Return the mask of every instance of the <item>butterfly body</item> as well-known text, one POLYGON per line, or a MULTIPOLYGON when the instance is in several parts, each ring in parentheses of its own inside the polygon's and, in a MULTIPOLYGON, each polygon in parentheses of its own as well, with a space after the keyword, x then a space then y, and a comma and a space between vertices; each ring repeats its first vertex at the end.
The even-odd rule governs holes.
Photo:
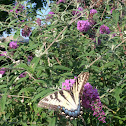
POLYGON ((70 91, 66 90, 60 90, 53 93, 45 97, 41 100, 40 101, 38 104, 39 107, 42 107, 55 110, 61 110, 62 113, 61 114, 74 118, 78 117, 80 115, 81 111, 81 98, 84 87, 84 83, 85 85, 88 79, 89 73, 85 72, 86 73, 81 73, 77 78, 75 82, 71 88, 70 91))

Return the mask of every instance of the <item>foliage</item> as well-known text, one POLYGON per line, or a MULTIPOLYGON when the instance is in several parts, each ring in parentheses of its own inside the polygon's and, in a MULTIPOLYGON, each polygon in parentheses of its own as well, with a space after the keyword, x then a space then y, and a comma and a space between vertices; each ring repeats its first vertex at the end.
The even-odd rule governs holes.
MULTIPOLYGON (((11 7, 8 5, 12 4, 10 5, 15 5, 15 2, 17 1, 13 0, 0 0, 1 7, 0 8, 0 21, 3 22, 4 25, 4 21, 8 18, 8 14, 10 12, 6 10, 9 10, 6 8, 11 7)), ((36 14, 36 10, 41 8, 45 6, 46 6, 47 2, 46 0, 29 0, 27 4, 28 5, 32 3, 33 4, 34 2, 34 7, 33 5, 34 11, 34 16, 36 14)), ((6 29, 1 31, 0 34, 3 34, 3 31, 7 31, 5 32, 10 33, 12 29, 10 28, 11 29, 6 28, 6 29)), ((24 0, 20 0, 20 2, 24 3, 26 1, 24 0)), ((5 22, 7 23, 10 21, 6 22, 8 21, 5 22)), ((19 0, 18 1, 19 3, 19 0)))
MULTIPOLYGON (((29 43, 18 42, 11 41, 11 45, 9 41, 0 44, 1 53, 0 57, 1 67, 5 69, 0 70, 1 77, 0 80, 0 125, 21 125, 25 126, 30 125, 46 126, 47 125, 51 126, 60 125, 83 125, 82 119, 72 120, 68 120, 57 113, 43 108, 39 108, 37 105, 40 99, 51 92, 61 87, 62 82, 67 78, 72 78, 83 71, 89 71, 90 75, 88 82, 97 88, 106 114, 106 125, 101 122, 92 114, 92 110, 84 109, 83 117, 87 126, 104 125, 114 126, 125 125, 126 116, 125 99, 126 101, 125 86, 126 82, 125 67, 126 62, 125 60, 126 50, 125 21, 126 18, 125 13, 125 2, 116 0, 112 3, 111 1, 101 1, 100 5, 99 3, 92 0, 85 2, 81 1, 72 1, 66 0, 66 3, 55 3, 51 4, 51 11, 55 13, 46 17, 41 10, 41 25, 36 20, 36 16, 32 8, 26 8, 21 10, 20 6, 15 5, 15 8, 9 4, 6 8, 6 12, 9 12, 9 16, 4 22, 0 22, 1 29, 0 31, 4 31, 5 29, 10 28, 15 30, 14 38, 18 40, 20 34, 28 36, 29 34, 29 43), (80 20, 88 20, 91 26, 85 30, 80 32, 77 28, 77 22, 80 20), (91 8, 97 10, 97 13, 93 14, 90 13, 91 8), (83 11, 77 9, 79 6, 84 7, 83 11), (107 27, 102 28, 102 33, 99 27, 103 25, 107 27), (72 13, 73 10, 77 12, 74 16, 72 13), (109 28, 110 32, 105 30, 109 28), (13 9, 13 12, 9 11, 13 9)), ((85 22, 79 26, 85 28, 85 22)))

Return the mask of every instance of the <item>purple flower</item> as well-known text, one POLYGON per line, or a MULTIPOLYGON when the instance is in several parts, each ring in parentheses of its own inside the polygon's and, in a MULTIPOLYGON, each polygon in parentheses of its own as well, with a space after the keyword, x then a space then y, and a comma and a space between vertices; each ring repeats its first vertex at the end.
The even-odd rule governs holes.
POLYGON ((108 27, 103 24, 103 25, 100 26, 100 33, 103 34, 109 34, 110 32, 109 27, 108 27))
POLYGON ((16 49, 18 47, 17 42, 16 40, 15 42, 13 41, 9 43, 9 47, 13 49, 16 49))
POLYGON ((59 0, 57 3, 57 4, 61 3, 65 3, 67 1, 63 0, 59 0))
POLYGON ((75 81, 76 76, 75 78, 74 76, 74 79, 70 79, 64 80, 66 81, 62 83, 62 90, 70 90, 70 89, 73 85, 75 81))
POLYGON ((0 56, 4 56, 8 53, 5 51, 3 51, 1 55, 0 53, 0 56))
POLYGON ((41 25, 41 19, 39 18, 38 17, 36 21, 39 26, 41 25))
POLYGON ((13 12, 13 10, 10 10, 10 12, 13 12))
POLYGON ((23 30, 22 28, 22 36, 29 37, 29 36, 31 32, 31 28, 26 25, 24 28, 23 30))
POLYGON ((77 9, 81 11, 72 11, 72 14, 75 15, 80 16, 82 14, 79 12, 85 10, 81 7, 80 7, 77 9))
POLYGON ((50 13, 47 13, 51 15, 56 13, 52 12, 49 12, 50 13))
POLYGON ((77 29, 81 32, 86 32, 90 29, 91 25, 89 21, 87 20, 81 20, 77 22, 77 29))
POLYGON ((91 15, 93 15, 97 13, 97 10, 93 9, 91 9, 90 12, 91 15))
POLYGON ((111 15, 112 13, 112 11, 116 9, 114 8, 113 7, 110 11, 111 15))
POLYGON ((46 17, 47 20, 52 18, 55 13, 53 12, 49 12, 47 18, 46 17))
MULTIPOLYGON (((24 6, 20 4, 16 3, 14 7, 13 6, 14 9, 17 8, 15 11, 15 13, 23 12, 24 6)), ((13 12, 13 10, 10 10, 10 12, 13 12)))
POLYGON ((5 68, 1 68, 0 70, 0 74, 3 75, 5 74, 5 68))
POLYGON ((20 77, 18 78, 22 78, 26 76, 27 74, 28 73, 24 72, 18 76, 20 77))
POLYGON ((103 110, 102 109, 102 104, 100 99, 99 96, 97 89, 92 87, 92 85, 88 83, 87 82, 84 86, 84 90, 83 95, 85 97, 82 97, 82 105, 86 108, 92 109, 93 112, 94 110, 93 115, 94 116, 99 117, 98 120, 104 122, 102 123, 106 123, 105 119, 104 115, 105 117, 105 114, 103 110))

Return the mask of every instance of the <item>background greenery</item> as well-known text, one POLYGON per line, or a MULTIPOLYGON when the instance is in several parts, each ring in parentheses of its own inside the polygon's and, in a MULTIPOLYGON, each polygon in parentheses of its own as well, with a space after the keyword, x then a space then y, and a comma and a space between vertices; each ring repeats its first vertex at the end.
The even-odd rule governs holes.
MULTIPOLYGON (((36 17, 33 8, 25 8, 26 13, 21 13, 15 14, 9 12, 13 8, 12 4, 7 6, 6 3, 2 3, 0 10, 5 12, 9 15, 0 22, 1 33, 9 28, 15 30, 14 38, 17 39, 20 35, 20 30, 26 25, 33 29, 29 39, 29 43, 24 43, 18 42, 18 49, 10 49, 9 46, 10 41, 5 41, 4 43, 0 43, 1 47, 1 51, 7 51, 7 56, 0 56, 1 68, 6 68, 6 73, 0 79, 0 125, 4 126, 21 126, 34 125, 43 126, 68 125, 70 126, 83 125, 82 119, 79 119, 70 121, 52 111, 43 108, 39 108, 37 105, 40 99, 54 90, 60 88, 65 79, 76 76, 83 71, 89 71, 90 75, 88 82, 98 89, 106 116, 106 124, 99 122, 97 118, 92 115, 92 111, 84 109, 83 117, 87 125, 88 126, 104 125, 113 126, 124 126, 126 119, 126 96, 125 92, 126 86, 126 48, 126 29, 125 22, 126 24, 125 7, 126 3, 123 1, 114 0, 102 1, 99 3, 94 0, 85 1, 71 1, 67 0, 67 2, 58 4, 54 3, 50 4, 51 11, 56 12, 50 20, 46 20, 42 11, 41 10, 42 24, 40 27, 36 22, 36 17), (97 9, 98 13, 94 15, 93 20, 97 21, 96 25, 85 34, 77 30, 77 20, 87 20, 87 16, 91 8, 97 9), (71 12, 76 9, 79 5, 85 8, 83 16, 78 19, 72 16, 71 12), (111 32, 110 34, 99 34, 99 27, 104 24, 110 28, 111 32), (19 78, 19 75, 24 72, 28 74, 23 78, 19 78), (33 57, 32 61, 28 64, 28 55, 33 57), (92 31, 96 42, 89 37, 92 31), (110 11, 114 6, 115 9, 111 15, 110 11), (98 44, 98 39, 101 39, 101 44, 98 44), (111 36, 116 32, 116 36, 111 36), (25 20, 25 22, 21 22, 21 20, 25 20), (14 18, 16 14, 17 18, 14 18)), ((27 5, 32 5, 28 1, 27 5)), ((43 6, 40 2, 39 5, 43 6)))

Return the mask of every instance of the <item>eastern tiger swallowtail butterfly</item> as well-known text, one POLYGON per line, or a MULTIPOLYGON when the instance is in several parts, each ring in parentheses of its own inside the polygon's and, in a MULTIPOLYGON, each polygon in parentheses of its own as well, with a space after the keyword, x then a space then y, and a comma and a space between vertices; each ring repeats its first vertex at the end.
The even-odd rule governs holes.
POLYGON ((89 73, 88 72, 84 72, 80 74, 79 74, 76 80, 75 81, 75 82, 71 88, 70 91, 66 90, 60 90, 53 93, 47 96, 40 100, 39 104, 38 102, 38 107, 43 107, 48 109, 57 110, 61 110, 61 114, 66 115, 66 117, 76 118, 77 117, 81 114, 81 97, 83 92, 84 86, 86 83, 88 79, 89 75, 89 73))

